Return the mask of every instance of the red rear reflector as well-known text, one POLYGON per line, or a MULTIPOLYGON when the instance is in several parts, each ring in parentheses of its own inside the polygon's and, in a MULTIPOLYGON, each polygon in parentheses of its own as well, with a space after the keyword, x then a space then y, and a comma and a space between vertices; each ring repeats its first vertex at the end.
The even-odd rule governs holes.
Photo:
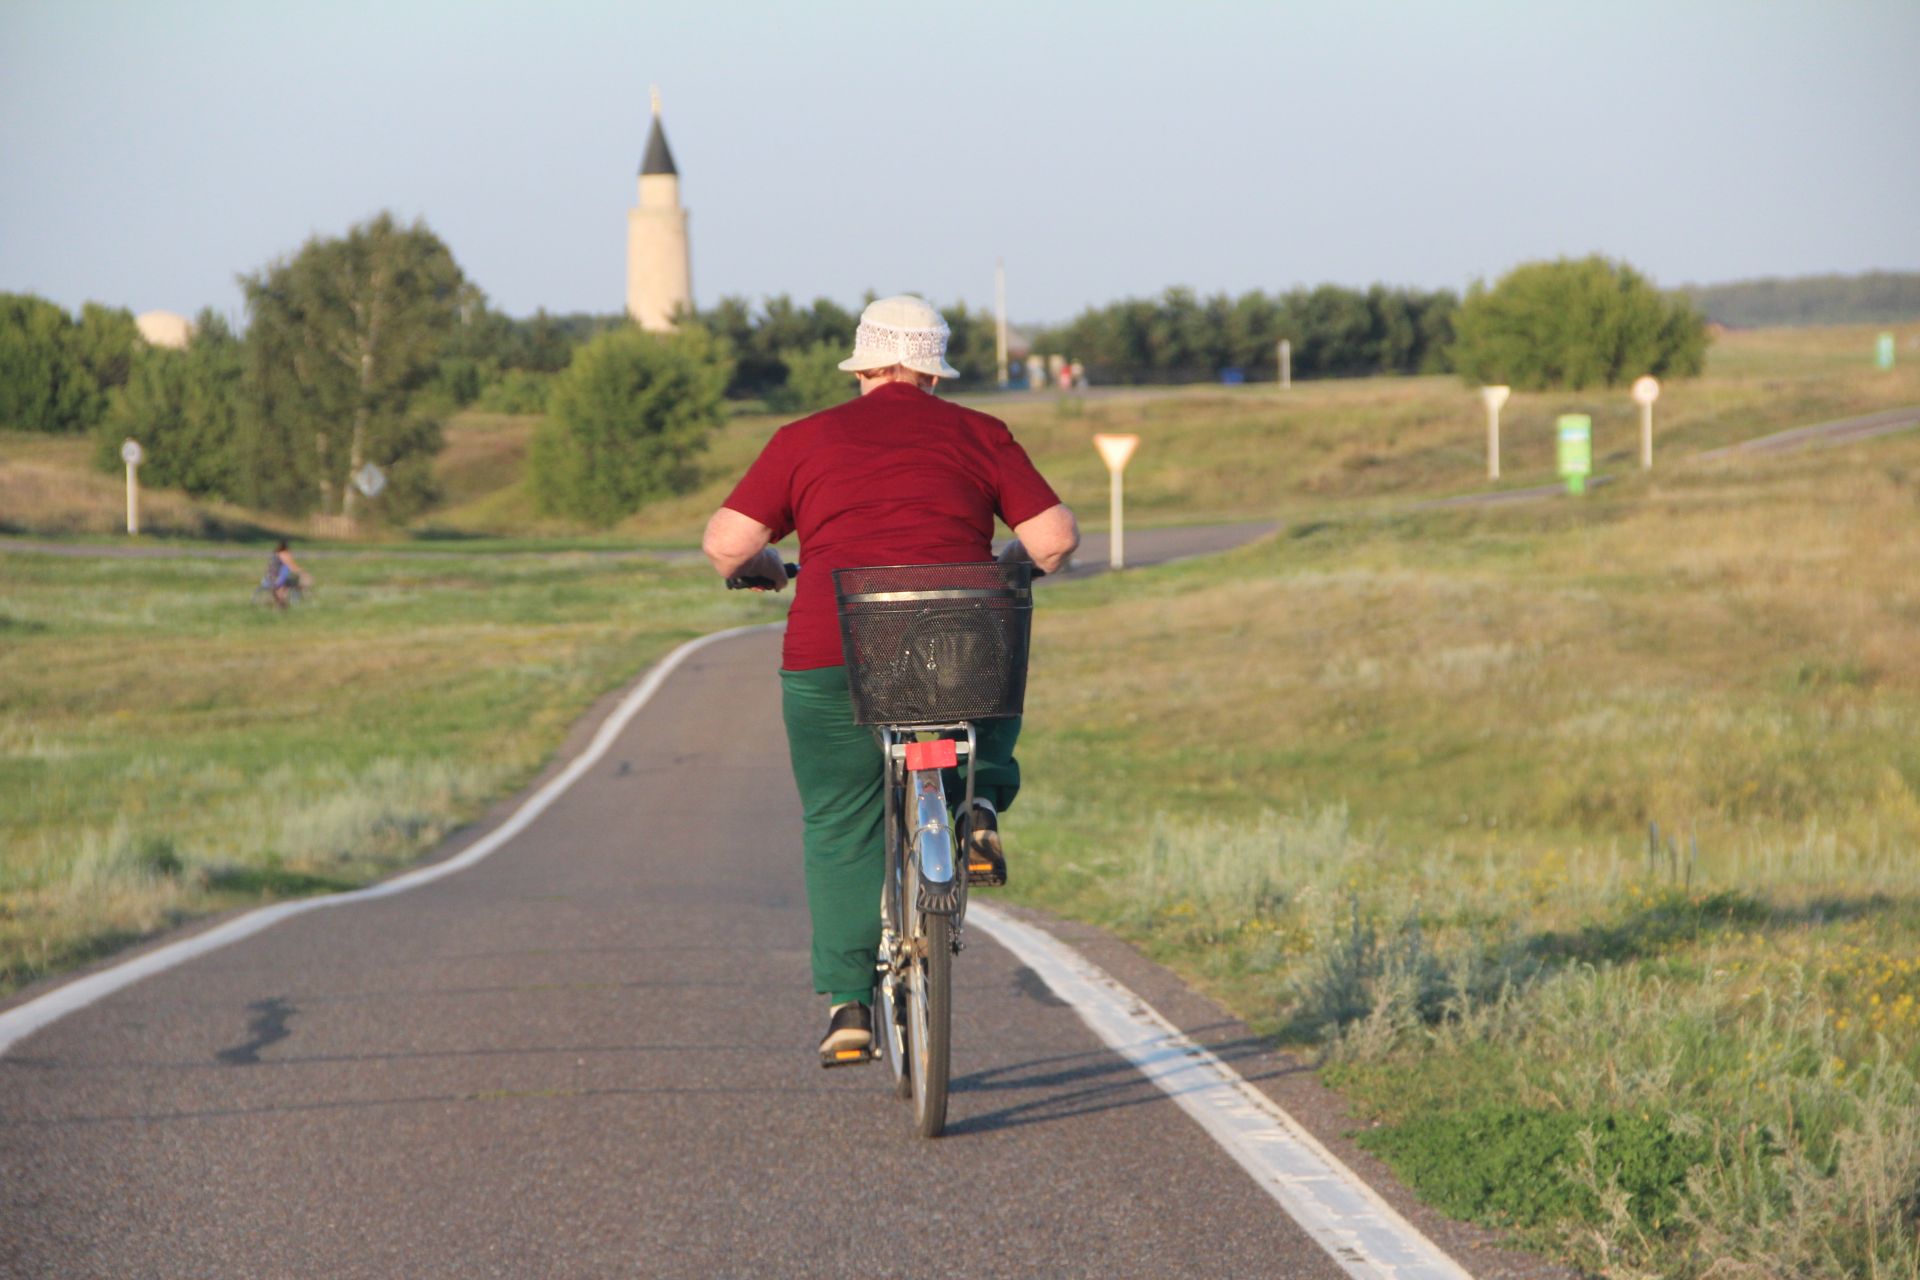
POLYGON ((905 743, 905 758, 907 769, 914 771, 953 767, 957 766, 957 747, 954 739, 942 739, 905 743))

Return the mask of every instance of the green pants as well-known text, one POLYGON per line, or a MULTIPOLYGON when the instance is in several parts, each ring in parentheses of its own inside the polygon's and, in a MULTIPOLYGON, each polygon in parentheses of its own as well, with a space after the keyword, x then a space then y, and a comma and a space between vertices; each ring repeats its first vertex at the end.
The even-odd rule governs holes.
MULTIPOLYGON (((873 729, 855 725, 844 666, 782 672, 783 713, 793 771, 804 811, 803 844, 805 882, 813 928, 812 967, 815 989, 836 1001, 870 1002, 880 933, 879 900, 884 871, 884 762, 873 729)), ((1019 771, 1013 753, 1021 722, 1015 719, 980 722, 977 726, 976 794, 1004 812, 1019 790, 1019 771)), ((964 795, 964 780, 956 769, 947 772, 949 802, 957 802, 964 795)))

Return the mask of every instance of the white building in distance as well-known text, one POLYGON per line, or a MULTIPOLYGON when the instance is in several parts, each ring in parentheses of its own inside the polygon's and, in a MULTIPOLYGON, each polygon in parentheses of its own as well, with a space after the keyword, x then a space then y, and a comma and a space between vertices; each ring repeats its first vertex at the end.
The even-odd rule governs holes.
POLYGON ((657 88, 652 95, 652 122, 638 176, 638 204, 628 212, 627 311, 644 330, 671 331, 675 314, 692 306, 688 214, 680 205, 679 176, 662 128, 660 100, 657 88))
POLYGON ((168 311, 151 311, 142 314, 136 318, 135 323, 141 338, 152 347, 183 349, 189 345, 194 334, 194 326, 186 317, 168 311))

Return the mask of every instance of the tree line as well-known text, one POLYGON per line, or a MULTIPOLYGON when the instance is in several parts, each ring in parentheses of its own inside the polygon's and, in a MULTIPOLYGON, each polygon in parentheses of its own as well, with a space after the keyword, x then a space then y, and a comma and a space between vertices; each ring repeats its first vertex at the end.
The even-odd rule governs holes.
POLYGON ((1768 278, 1711 286, 1685 285, 1681 290, 1712 322, 1741 327, 1892 323, 1920 320, 1920 272, 1873 272, 1851 275, 1830 274, 1790 278, 1768 278))
MULTIPOLYGON (((641 333, 623 314, 508 317, 492 311, 445 244, 421 221, 406 226, 384 213, 336 237, 316 236, 295 253, 240 277, 248 319, 243 334, 204 310, 184 350, 145 345, 129 312, 89 303, 76 318, 44 298, 0 294, 0 428, 95 435, 98 465, 117 469, 119 443, 130 435, 146 446, 148 482, 288 515, 373 515, 353 479, 371 462, 387 477, 376 514, 400 522, 431 505, 442 421, 462 406, 544 416, 529 455, 528 488, 541 510, 603 525, 695 480, 691 461, 727 413, 726 399, 759 401, 778 413, 802 414, 849 397, 852 379, 835 367, 851 347, 858 312, 823 298, 803 306, 781 295, 754 306, 735 296, 682 316, 674 334, 641 333)), ((1683 297, 1660 292, 1629 266, 1597 258, 1527 264, 1460 299, 1448 291, 1320 288, 1202 299, 1186 288, 1088 310, 1069 324, 1034 335, 1035 354, 1060 353, 1084 362, 1096 382, 1179 382, 1273 369, 1277 341, 1290 340, 1296 377, 1454 371, 1469 382, 1502 382, 1521 387, 1613 385, 1644 373, 1678 377, 1699 371, 1707 342, 1703 318, 1683 297)), ((991 387, 995 376, 994 318, 960 304, 943 310, 961 386, 991 387)))
POLYGON ((1082 362, 1095 383, 1176 383, 1215 380, 1227 369, 1240 369, 1246 378, 1277 378, 1279 341, 1289 340, 1292 376, 1304 378, 1445 372, 1459 298, 1449 290, 1424 291, 1375 285, 1365 291, 1328 285, 1276 294, 1253 291, 1234 298, 1222 293, 1202 299, 1186 287, 1171 288, 1156 299, 1130 299, 1086 311, 1069 323, 1039 331, 1031 339, 1036 354, 1059 353, 1082 362))

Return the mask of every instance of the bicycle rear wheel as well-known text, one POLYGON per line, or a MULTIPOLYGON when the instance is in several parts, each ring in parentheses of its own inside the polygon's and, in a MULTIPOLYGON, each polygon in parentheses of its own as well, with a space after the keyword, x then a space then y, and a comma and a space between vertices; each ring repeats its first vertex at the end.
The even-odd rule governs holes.
POLYGON ((909 975, 908 1009, 911 1088, 916 1132, 922 1138, 938 1137, 943 1132, 946 1116, 950 1067, 951 1017, 951 970, 950 919, 944 915, 920 914, 919 938, 924 942, 924 951, 914 956, 909 975))

